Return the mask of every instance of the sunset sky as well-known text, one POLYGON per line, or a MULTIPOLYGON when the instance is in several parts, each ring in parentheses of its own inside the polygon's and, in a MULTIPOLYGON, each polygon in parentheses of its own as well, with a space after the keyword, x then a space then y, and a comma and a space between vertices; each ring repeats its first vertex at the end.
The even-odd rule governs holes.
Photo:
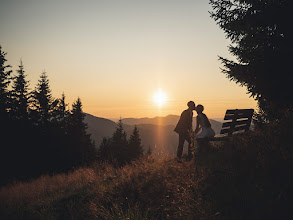
POLYGON ((31 88, 35 87, 41 72, 45 70, 49 77, 51 87, 54 97, 60 97, 63 91, 67 97, 67 102, 71 104, 77 97, 81 98, 85 112, 101 117, 111 118, 128 117, 144 117, 165 116, 169 114, 181 114, 182 110, 187 108, 186 104, 190 99, 205 106, 205 113, 211 118, 222 118, 227 108, 256 108, 256 102, 247 94, 245 89, 228 80, 220 70, 221 64, 218 60, 218 55, 230 58, 227 47, 229 43, 223 32, 216 23, 209 15, 211 8, 206 0, 80 0, 0 0, 0 43, 3 51, 7 52, 8 63, 16 70, 20 59, 22 59, 26 73, 30 82, 31 88), (164 94, 166 99, 164 103, 157 103, 154 97, 158 91, 164 94))

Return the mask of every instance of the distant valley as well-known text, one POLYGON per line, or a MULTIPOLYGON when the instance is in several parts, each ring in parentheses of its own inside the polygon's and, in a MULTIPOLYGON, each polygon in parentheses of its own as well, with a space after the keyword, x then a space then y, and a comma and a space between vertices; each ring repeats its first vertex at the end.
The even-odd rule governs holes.
MULTIPOLYGON (((173 131, 180 117, 176 115, 169 115, 164 117, 146 118, 128 118, 122 119, 123 125, 124 123, 124 128, 127 134, 128 138, 133 130, 135 125, 138 127, 144 148, 146 151, 149 146, 157 153, 160 152, 167 152, 173 154, 176 152, 178 143, 178 135, 173 131)), ((111 120, 94 116, 86 113, 85 121, 88 125, 88 133, 90 133, 92 138, 95 142, 98 149, 103 137, 111 137, 116 127, 116 123, 119 119, 113 119, 111 120)), ((221 129, 222 123, 211 119, 210 121, 214 130, 218 135, 221 129)), ((195 125, 197 119, 193 118, 193 125, 195 125)))

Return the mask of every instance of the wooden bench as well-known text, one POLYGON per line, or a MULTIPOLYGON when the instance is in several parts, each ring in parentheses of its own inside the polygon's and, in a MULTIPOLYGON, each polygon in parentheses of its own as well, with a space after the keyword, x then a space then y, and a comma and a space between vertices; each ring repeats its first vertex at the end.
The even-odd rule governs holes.
POLYGON ((226 138, 231 136, 235 132, 248 132, 251 124, 252 118, 254 111, 254 109, 235 109, 233 110, 227 110, 224 119, 224 121, 228 121, 222 124, 222 128, 219 136, 216 136, 212 138, 208 138, 208 141, 220 141, 226 138))

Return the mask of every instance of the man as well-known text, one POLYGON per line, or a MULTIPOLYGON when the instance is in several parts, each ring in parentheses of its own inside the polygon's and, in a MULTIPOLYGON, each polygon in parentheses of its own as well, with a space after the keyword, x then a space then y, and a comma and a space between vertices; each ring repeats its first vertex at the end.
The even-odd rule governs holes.
POLYGON ((178 162, 179 162, 183 161, 181 160, 183 149, 183 147, 185 140, 188 142, 188 159, 192 159, 191 144, 190 132, 192 131, 192 126, 193 112, 196 108, 195 104, 192 100, 187 103, 188 109, 184 110, 181 115, 179 121, 174 130, 175 132, 179 134, 179 143, 177 153, 177 158, 178 162))

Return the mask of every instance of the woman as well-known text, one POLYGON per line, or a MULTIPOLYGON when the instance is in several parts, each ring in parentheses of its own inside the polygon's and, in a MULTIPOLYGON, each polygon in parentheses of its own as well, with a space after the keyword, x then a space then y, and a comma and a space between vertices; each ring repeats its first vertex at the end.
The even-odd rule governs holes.
POLYGON ((198 105, 196 108, 197 114, 198 114, 197 119, 197 123, 195 131, 196 141, 197 145, 195 151, 195 156, 197 155, 199 151, 202 147, 202 145, 204 146, 205 141, 202 141, 206 138, 214 137, 215 136, 215 132, 211 127, 211 125, 208 118, 207 117, 203 112, 204 108, 202 105, 198 105), (202 131, 199 133, 200 129, 202 131))
POLYGON ((197 115, 198 113, 197 119, 197 123, 195 131, 196 138, 198 139, 214 137, 215 136, 215 132, 214 131, 211 127, 211 125, 208 118, 207 117, 203 112, 204 108, 202 105, 197 105, 196 109, 197 115), (199 133, 198 133, 200 130, 201 128, 201 132, 199 133))

